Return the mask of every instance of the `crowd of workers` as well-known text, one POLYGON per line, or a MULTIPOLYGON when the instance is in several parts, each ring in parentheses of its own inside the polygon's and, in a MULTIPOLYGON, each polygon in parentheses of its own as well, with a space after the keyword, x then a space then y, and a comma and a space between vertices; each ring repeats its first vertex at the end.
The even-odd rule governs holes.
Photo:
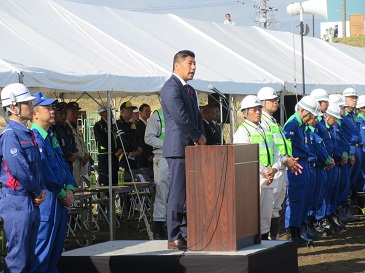
MULTIPOLYGON (((301 246, 305 246, 320 238, 324 233, 330 235, 347 228, 347 222, 357 220, 349 208, 354 205, 364 207, 364 178, 365 168, 363 164, 365 136, 365 96, 358 97, 354 88, 348 88, 340 95, 328 95, 324 89, 316 89, 297 103, 294 115, 281 127, 273 116, 279 106, 279 99, 274 89, 265 86, 255 95, 246 96, 240 105, 244 118, 233 137, 233 143, 257 143, 259 148, 259 176, 261 229, 262 239, 278 239, 281 209, 285 199, 285 223, 288 239, 301 246)), ((5 272, 57 272, 57 264, 62 252, 66 234, 68 211, 74 200, 74 187, 81 184, 80 176, 90 157, 77 124, 80 108, 77 102, 59 102, 55 99, 49 99, 39 92, 32 95, 24 85, 17 83, 6 86, 1 93, 2 105, 8 124, 0 135, 1 170, 0 213, 4 225, 7 255, 5 261, 5 272)), ((163 107, 151 113, 151 107, 144 103, 138 108, 128 100, 120 106, 120 117, 111 127, 112 167, 112 184, 118 184, 117 171, 121 167, 127 170, 145 168, 153 169, 156 188, 153 215, 157 239, 169 239, 169 247, 180 249, 182 237, 174 238, 166 235, 167 208, 171 198, 170 176, 174 171, 171 167, 179 157, 164 157, 166 123, 163 108, 169 109, 162 99, 163 107)), ((109 185, 107 107, 101 106, 98 111, 101 119, 93 126, 98 149, 99 184, 109 185)), ((221 143, 221 129, 218 123, 220 110, 217 105, 207 105, 199 110, 188 85, 187 90, 196 106, 197 115, 202 121, 201 130, 204 144, 216 145, 221 143)))
POLYGON ((233 143, 257 143, 259 148, 260 173, 261 229, 262 239, 277 239, 280 222, 279 212, 285 199, 285 226, 287 233, 287 238, 300 246, 307 246, 313 244, 313 240, 318 240, 323 234, 332 235, 348 227, 348 222, 356 220, 357 216, 351 214, 351 207, 364 207, 364 178, 365 168, 363 164, 365 136, 365 96, 358 96, 354 88, 346 88, 342 94, 328 95, 324 89, 314 89, 309 96, 304 96, 295 107, 295 112, 286 122, 283 128, 278 124, 273 115, 277 111, 279 104, 279 98, 273 88, 265 87, 260 90, 256 96, 251 95, 244 98, 241 105, 241 110, 244 116, 244 121, 238 128, 233 139, 233 143))

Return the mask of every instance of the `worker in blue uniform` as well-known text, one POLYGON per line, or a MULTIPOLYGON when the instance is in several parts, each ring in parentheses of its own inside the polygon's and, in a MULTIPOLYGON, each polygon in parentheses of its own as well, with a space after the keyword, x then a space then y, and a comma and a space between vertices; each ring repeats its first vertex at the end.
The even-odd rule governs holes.
POLYGON ((309 242, 301 237, 301 228, 304 216, 307 212, 305 209, 305 203, 307 202, 308 190, 308 184, 310 180, 310 176, 308 159, 311 154, 307 146, 308 139, 306 138, 305 133, 306 123, 315 116, 319 116, 319 104, 315 99, 309 96, 306 96, 301 99, 296 106, 296 111, 288 120, 284 126, 284 131, 285 137, 291 141, 292 147, 292 155, 294 158, 298 158, 298 163, 303 167, 302 174, 295 174, 291 172, 287 172, 288 180, 288 186, 285 216, 285 226, 287 230, 287 235, 288 239, 298 244, 298 246, 305 246, 309 242))
MULTIPOLYGON (((357 204, 361 209, 365 208, 365 148, 363 145, 362 150, 362 162, 361 171, 356 184, 357 198, 357 204)), ((358 96, 357 107, 359 110, 359 112, 357 116, 358 117, 359 127, 360 134, 362 139, 362 143, 365 143, 365 95, 358 96)))
MULTIPOLYGON (((345 97, 347 109, 342 121, 342 131, 350 145, 351 151, 355 158, 354 164, 350 167, 350 190, 349 194, 352 203, 356 203, 356 183, 360 174, 361 167, 362 163, 362 141, 359 130, 359 126, 355 112, 357 101, 357 94, 354 88, 348 88, 343 91, 342 95, 345 97)), ((358 218, 352 214, 348 207, 342 208, 342 214, 346 214, 349 220, 355 220, 358 218)))
POLYGON ((72 174, 62 156, 62 151, 58 142, 49 128, 55 121, 55 112, 52 104, 57 100, 53 99, 47 99, 42 93, 38 92, 34 94, 36 98, 32 122, 32 127, 41 155, 41 159, 42 163, 41 168, 48 196, 47 201, 40 206, 41 216, 41 222, 35 250, 35 260, 30 272, 58 272, 57 265, 62 253, 65 239, 68 215, 68 211, 74 200, 73 191, 74 191, 72 174))
POLYGON ((308 212, 308 221, 307 232, 310 239, 319 239, 321 235, 317 231, 314 226, 318 212, 318 211, 323 203, 326 185, 328 182, 326 169, 334 166, 334 161, 328 154, 324 144, 323 139, 319 136, 318 131, 316 128, 316 124, 318 123, 318 119, 319 118, 315 117, 307 123, 306 135, 308 140, 308 146, 312 154, 308 159, 309 163, 309 169, 311 174, 311 178, 309 183, 310 187, 309 193, 308 212))
POLYGON ((325 117, 325 124, 331 137, 333 148, 333 152, 332 156, 335 162, 331 176, 331 179, 329 180, 328 187, 325 191, 325 201, 320 211, 320 214, 327 218, 330 225, 336 230, 341 230, 347 227, 339 220, 337 213, 337 209, 339 204, 338 199, 339 189, 341 181, 341 165, 347 164, 348 160, 347 151, 345 147, 341 146, 341 141, 340 136, 338 130, 335 126, 337 124, 337 120, 341 120, 341 109, 339 105, 333 102, 331 102, 326 112, 325 117))
MULTIPOLYGON (((338 119, 336 123, 333 126, 333 131, 335 131, 338 136, 340 148, 342 152, 342 159, 339 165, 340 169, 340 182, 337 196, 336 201, 338 208, 338 219, 340 224, 347 226, 347 221, 351 220, 351 216, 346 213, 347 210, 348 196, 350 189, 350 166, 354 165, 355 158, 351 151, 350 146, 343 132, 342 119, 338 119)), ((340 117, 343 118, 345 114, 346 110, 345 105, 345 99, 342 95, 338 94, 329 95, 331 104, 333 102, 339 105, 340 109, 340 117)))
POLYGON ((26 122, 31 119, 33 112, 33 102, 35 98, 31 95, 27 87, 19 83, 15 83, 7 86, 1 91, 1 98, 3 110, 6 116, 9 120, 8 124, 0 134, 0 157, 1 167, 0 180, 2 184, 2 188, 0 192, 0 216, 3 220, 6 240, 6 247, 7 255, 5 259, 5 265, 4 272, 16 273, 23 272, 29 272, 34 259, 34 252, 40 219, 39 205, 45 200, 46 194, 40 169, 40 156, 32 131, 25 126, 26 122))

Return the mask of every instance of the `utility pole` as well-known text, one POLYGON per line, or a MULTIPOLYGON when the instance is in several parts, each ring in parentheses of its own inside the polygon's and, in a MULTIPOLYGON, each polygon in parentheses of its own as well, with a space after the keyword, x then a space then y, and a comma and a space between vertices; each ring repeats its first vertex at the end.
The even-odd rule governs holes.
POLYGON ((346 0, 342 0, 342 37, 345 38, 346 36, 346 0))

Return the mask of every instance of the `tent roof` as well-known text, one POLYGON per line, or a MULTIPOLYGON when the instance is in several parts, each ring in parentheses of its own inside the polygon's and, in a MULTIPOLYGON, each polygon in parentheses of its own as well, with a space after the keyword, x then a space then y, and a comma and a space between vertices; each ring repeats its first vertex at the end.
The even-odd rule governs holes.
MULTIPOLYGON (((0 85, 3 86, 18 79, 17 72, 21 71, 24 76, 24 82, 27 86, 40 88, 57 96, 66 91, 68 96, 79 96, 77 92, 116 91, 115 96, 121 96, 120 92, 132 94, 141 94, 158 92, 171 73, 173 56, 178 50, 189 49, 196 53, 197 71, 191 84, 199 90, 208 91, 208 85, 212 84, 225 93, 238 94, 255 94, 262 86, 271 86, 277 90, 285 89, 289 91, 301 93, 301 69, 300 38, 295 34, 296 51, 295 55, 296 79, 299 87, 295 90, 294 85, 292 33, 267 31, 256 27, 233 27, 228 25, 184 19, 171 14, 166 15, 139 13, 60 0, 2 0, 0 4, 0 35, 2 39, 0 46, 0 85)), ((357 56, 365 56, 365 49, 356 49, 346 46, 331 45, 318 39, 305 37, 305 65, 307 94, 316 87, 324 88, 330 92, 340 92, 346 87, 353 85, 361 92, 365 93, 365 76, 359 72, 365 69, 363 57, 354 62, 357 56)))

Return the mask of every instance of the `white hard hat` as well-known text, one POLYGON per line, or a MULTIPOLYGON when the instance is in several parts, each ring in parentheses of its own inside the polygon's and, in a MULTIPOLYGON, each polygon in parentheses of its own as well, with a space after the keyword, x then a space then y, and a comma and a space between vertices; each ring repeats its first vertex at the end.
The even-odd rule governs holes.
POLYGON ((304 96, 298 103, 296 108, 297 110, 297 107, 301 107, 301 108, 306 110, 311 113, 315 116, 319 116, 321 115, 320 106, 316 99, 310 96, 304 96))
POLYGON ((329 104, 328 108, 327 109, 326 113, 338 119, 342 119, 341 116, 341 110, 340 106, 336 103, 331 101, 329 104))
POLYGON ((346 101, 345 103, 345 99, 342 95, 338 94, 333 94, 329 95, 329 100, 330 102, 334 102, 338 104, 340 106, 341 106, 345 105, 346 101))
POLYGON ((359 96, 357 101, 356 108, 360 108, 365 107, 365 95, 360 95, 362 96, 359 96))
POLYGON ((277 95, 275 90, 271 87, 262 87, 257 94, 258 99, 261 100, 267 100, 271 99, 278 98, 278 95, 277 95))
POLYGON ((242 100, 241 105, 241 110, 251 108, 258 106, 262 107, 262 106, 259 100, 256 96, 252 95, 248 95, 242 100))
POLYGON ((3 88, 2 92, 1 90, 1 95, 2 107, 10 106, 8 105, 13 104, 17 104, 15 103, 30 101, 35 99, 35 97, 31 95, 29 89, 24 85, 20 83, 12 83, 3 88))
POLYGON ((344 97, 351 96, 356 96, 357 98, 357 93, 355 89, 351 87, 350 88, 346 88, 342 93, 342 94, 344 97))
POLYGON ((317 88, 319 89, 314 89, 310 94, 311 97, 315 98, 318 102, 321 101, 329 101, 329 97, 326 91, 323 89, 317 88))

